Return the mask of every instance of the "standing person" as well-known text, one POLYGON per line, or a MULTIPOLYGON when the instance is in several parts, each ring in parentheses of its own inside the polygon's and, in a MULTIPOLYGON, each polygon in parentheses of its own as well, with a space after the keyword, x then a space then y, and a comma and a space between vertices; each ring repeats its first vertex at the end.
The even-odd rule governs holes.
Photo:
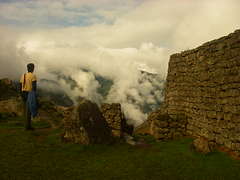
POLYGON ((20 81, 21 93, 23 102, 23 106, 25 122, 25 129, 27 130, 31 130, 33 129, 31 125, 31 117, 35 117, 36 115, 36 95, 37 83, 37 79, 35 74, 33 74, 34 70, 34 65, 33 63, 29 63, 28 65, 27 63, 27 70, 28 72, 22 75, 20 81))

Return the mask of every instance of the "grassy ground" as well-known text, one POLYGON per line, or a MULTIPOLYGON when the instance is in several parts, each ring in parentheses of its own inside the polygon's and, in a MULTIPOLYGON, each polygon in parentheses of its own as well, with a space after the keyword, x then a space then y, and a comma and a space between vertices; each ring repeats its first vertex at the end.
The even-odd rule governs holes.
POLYGON ((62 143, 59 136, 60 130, 52 130, 47 123, 34 123, 36 130, 28 132, 23 130, 22 118, 15 119, 3 120, 0 121, 0 180, 11 179, 17 180, 21 179, 25 180, 32 179, 36 180, 41 179, 45 180, 52 179, 60 180, 63 179, 96 180, 165 180, 169 179, 204 180, 224 179, 229 180, 236 180, 240 179, 240 162, 232 159, 223 153, 219 152, 215 152, 208 155, 204 155, 194 152, 190 147, 192 139, 184 139, 176 141, 164 142, 155 142, 149 137, 145 137, 150 146, 138 147, 133 147, 129 145, 121 143, 113 145, 95 145, 87 146, 72 144, 66 144, 62 143))

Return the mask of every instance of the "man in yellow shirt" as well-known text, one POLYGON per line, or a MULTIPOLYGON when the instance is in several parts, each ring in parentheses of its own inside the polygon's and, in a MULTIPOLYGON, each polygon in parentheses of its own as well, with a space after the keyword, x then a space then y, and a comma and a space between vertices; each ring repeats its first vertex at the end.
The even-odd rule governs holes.
POLYGON ((27 102, 29 93, 33 91, 37 92, 36 91, 37 87, 37 79, 35 74, 33 74, 34 70, 34 65, 33 63, 29 63, 28 65, 27 63, 27 70, 28 72, 22 75, 20 81, 21 93, 23 101, 24 109, 25 124, 25 128, 26 130, 30 130, 34 128, 31 127, 31 118, 32 114, 31 113, 30 108, 27 102))

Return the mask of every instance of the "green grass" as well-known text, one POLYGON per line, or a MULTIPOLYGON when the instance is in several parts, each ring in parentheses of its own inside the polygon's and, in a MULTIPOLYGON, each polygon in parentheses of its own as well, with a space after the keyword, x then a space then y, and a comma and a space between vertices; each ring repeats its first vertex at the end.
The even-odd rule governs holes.
MULTIPOLYGON (((23 117, 14 117, 10 116, 5 119, 0 118, 0 129, 10 129, 8 128, 13 129, 13 128, 16 129, 23 129, 24 125, 24 121, 23 117)), ((32 126, 39 129, 44 128, 50 128, 51 126, 48 122, 42 121, 38 121, 36 122, 32 122, 32 126)))
POLYGON ((32 179, 36 180, 41 179, 59 180, 64 179, 95 180, 163 180, 171 179, 202 180, 213 180, 217 179, 236 180, 240 179, 240 162, 232 159, 225 154, 220 152, 214 152, 207 155, 200 154, 191 150, 190 146, 192 139, 182 139, 177 141, 161 142, 156 142, 150 137, 146 137, 146 141, 151 145, 146 147, 133 147, 127 144, 119 143, 112 145, 93 145, 87 146, 69 143, 67 144, 61 142, 60 136, 61 130, 57 129, 53 130, 49 129, 47 123, 34 123, 35 131, 23 131, 22 118, 13 118, 8 121, 2 121, 0 124, 0 180, 11 179, 21 179, 25 180, 32 179), (19 123, 11 123, 15 121, 19 123))

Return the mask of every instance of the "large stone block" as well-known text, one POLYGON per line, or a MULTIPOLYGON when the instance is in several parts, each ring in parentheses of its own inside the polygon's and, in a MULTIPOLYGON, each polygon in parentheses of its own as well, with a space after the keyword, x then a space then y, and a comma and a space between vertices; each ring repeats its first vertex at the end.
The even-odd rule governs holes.
POLYGON ((119 103, 107 104, 106 103, 101 105, 101 111, 108 124, 108 125, 111 129, 113 136, 120 137, 122 137, 124 133, 125 132, 129 134, 132 134, 132 131, 130 125, 127 124, 126 119, 121 109, 121 105, 119 103))
POLYGON ((90 144, 111 143, 112 141, 112 135, 111 130, 97 105, 97 104, 90 102, 92 101, 85 100, 81 100, 78 104, 73 110, 68 117, 65 118, 64 123, 64 131, 63 138, 64 140, 82 144, 90 144))

